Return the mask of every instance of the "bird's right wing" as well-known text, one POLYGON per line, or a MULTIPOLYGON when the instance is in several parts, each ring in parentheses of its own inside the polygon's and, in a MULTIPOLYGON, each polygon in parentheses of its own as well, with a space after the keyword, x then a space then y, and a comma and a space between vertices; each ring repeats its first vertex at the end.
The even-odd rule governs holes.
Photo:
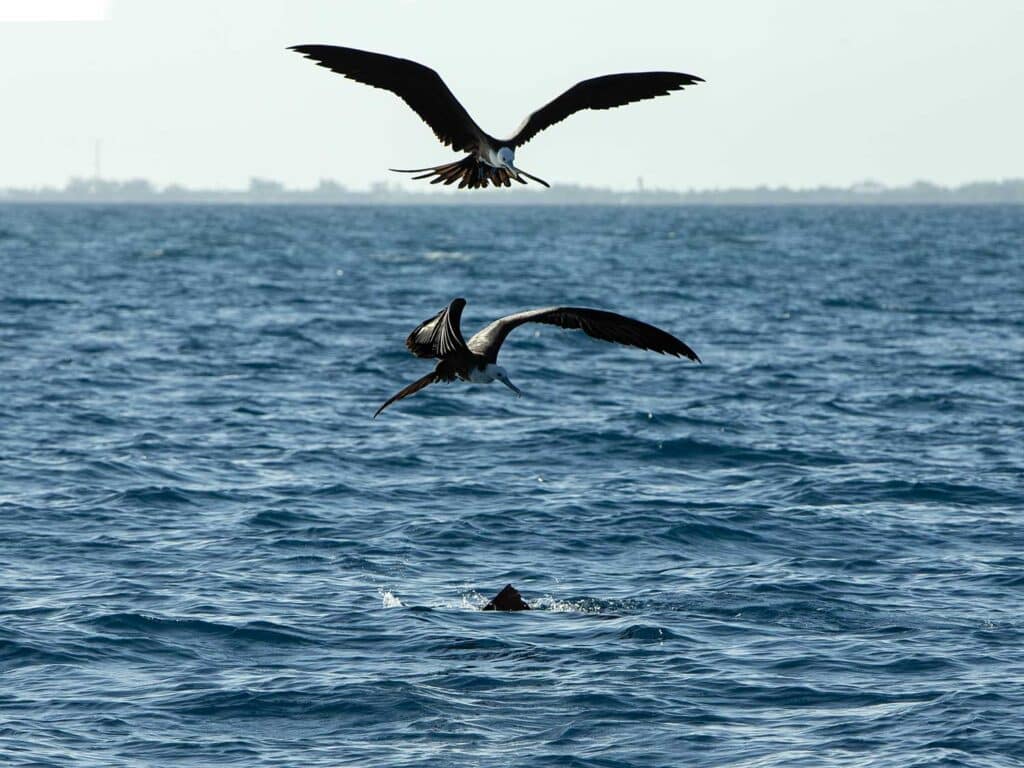
POLYGON ((395 402, 416 393, 427 386, 441 380, 437 373, 433 371, 407 386, 387 400, 375 413, 373 417, 374 419, 385 409, 390 405, 395 402))
POLYGON ((509 142, 516 147, 523 145, 540 132, 579 111, 586 109, 602 110, 621 106, 637 101, 655 98, 703 81, 702 78, 682 73, 668 72, 639 72, 608 75, 581 81, 544 106, 529 115, 509 142))
POLYGON ((405 101, 433 130, 439 141, 457 151, 473 151, 477 146, 482 132, 465 109, 448 88, 436 71, 410 60, 350 48, 326 45, 296 45, 289 49, 302 54, 319 65, 355 81, 392 92, 405 101))
POLYGON ((425 358, 444 358, 456 352, 465 351, 467 347, 461 332, 461 315, 466 302, 464 298, 456 298, 436 315, 422 323, 410 333, 406 340, 406 346, 415 356, 425 358))
POLYGON ((608 311, 581 307, 550 307, 521 312, 498 319, 487 326, 469 340, 468 347, 474 353, 487 356, 491 361, 496 361, 501 345, 510 332, 524 323, 533 322, 555 325, 567 329, 580 329, 591 337, 605 341, 690 359, 700 363, 699 357, 688 345, 665 331, 641 321, 608 311))

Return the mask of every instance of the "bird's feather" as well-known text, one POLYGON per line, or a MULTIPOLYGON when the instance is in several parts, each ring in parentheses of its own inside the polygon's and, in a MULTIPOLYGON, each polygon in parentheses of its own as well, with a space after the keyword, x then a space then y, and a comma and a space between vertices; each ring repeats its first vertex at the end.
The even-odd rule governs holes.
POLYGON ((431 318, 422 323, 410 333, 406 340, 406 346, 415 356, 425 358, 444 358, 454 353, 466 350, 466 343, 461 332, 461 314, 467 302, 462 297, 451 300, 448 306, 431 318))
POLYGON ((355 81, 392 92, 405 101, 432 129, 439 140, 456 151, 475 151, 483 133, 435 70, 410 60, 350 48, 327 45, 297 45, 290 48, 324 67, 355 81))
POLYGON ((431 384, 441 380, 436 372, 433 371, 407 386, 387 400, 375 413, 373 417, 374 419, 385 409, 393 403, 414 394, 431 384))
POLYGON ((603 110, 625 105, 637 101, 655 98, 703 81, 702 78, 682 73, 668 72, 643 72, 606 75, 581 81, 547 104, 528 116, 508 143, 516 147, 523 145, 538 133, 577 112, 586 109, 603 110))
POLYGON ((575 307, 550 307, 516 313, 495 320, 471 338, 468 343, 469 350, 494 362, 505 339, 511 331, 523 324, 533 322, 553 325, 568 329, 579 329, 591 337, 605 341, 690 359, 700 363, 699 357, 688 345, 665 331, 638 320, 604 310, 575 307))

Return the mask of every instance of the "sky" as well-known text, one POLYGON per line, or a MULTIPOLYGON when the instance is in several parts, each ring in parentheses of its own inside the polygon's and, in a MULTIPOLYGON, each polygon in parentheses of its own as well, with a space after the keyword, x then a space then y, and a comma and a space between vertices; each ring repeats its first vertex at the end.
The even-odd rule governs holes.
POLYGON ((1024 0, 620 0, 487 2, 480 0, 0 0, 0 187, 62 186, 69 178, 93 176, 98 142, 101 176, 110 179, 147 178, 157 185, 242 189, 255 176, 306 189, 327 178, 357 189, 383 179, 415 189, 419 184, 386 169, 433 165, 456 158, 398 98, 319 68, 285 47, 303 43, 337 44, 411 58, 435 69, 484 130, 498 136, 511 134, 525 116, 583 78, 619 71, 670 70, 700 75, 708 82, 680 93, 610 111, 580 113, 542 133, 517 153, 517 165, 552 182, 620 188, 701 189, 733 187, 847 185, 869 180, 897 186, 923 179, 946 185, 1024 177, 1024 0))

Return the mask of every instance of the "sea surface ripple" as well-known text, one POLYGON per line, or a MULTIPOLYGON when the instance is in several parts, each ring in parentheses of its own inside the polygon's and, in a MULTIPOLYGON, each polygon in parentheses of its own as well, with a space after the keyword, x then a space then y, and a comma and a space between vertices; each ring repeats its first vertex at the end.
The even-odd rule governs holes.
POLYGON ((1024 755, 1024 207, 687 208, 22 206, 0 206, 0 764, 7 766, 854 766, 1021 766, 1024 755), (456 296, 466 296, 466 332, 517 309, 554 304, 592 305, 632 314, 672 331, 701 354, 703 366, 606 344, 548 326, 525 326, 511 335, 501 360, 526 396, 518 400, 502 386, 435 385, 370 420, 379 403, 430 368, 403 348, 405 334, 456 296), (512 615, 477 610, 509 581, 538 609, 512 615))

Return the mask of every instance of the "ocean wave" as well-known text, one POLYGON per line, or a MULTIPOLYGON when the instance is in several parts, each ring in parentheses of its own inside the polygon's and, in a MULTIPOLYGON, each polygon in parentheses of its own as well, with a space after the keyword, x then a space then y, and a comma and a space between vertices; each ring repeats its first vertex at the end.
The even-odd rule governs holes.
POLYGON ((0 229, 21 234, 0 266, 0 381, 0 710, 0 764, 132 765, 342 765, 694 765, 1013 764, 1024 759, 1020 651, 1024 485, 1018 366, 1024 295, 1017 289, 1024 208, 597 208, 53 206, 0 209, 0 229), (466 290, 466 333, 509 311, 560 304, 601 306, 658 324, 693 345, 707 362, 702 367, 540 326, 511 334, 500 361, 530 396, 517 400, 501 386, 433 385, 372 420, 378 404, 433 365, 410 357, 402 342, 414 326, 466 290), (480 610, 504 583, 514 583, 533 610, 506 614, 480 610))
POLYGON ((131 613, 114 613, 97 617, 89 621, 90 625, 106 633, 153 638, 174 638, 179 642, 188 642, 189 638, 200 640, 215 639, 238 645, 304 645, 314 642, 309 636, 296 629, 267 621, 254 621, 239 625, 197 619, 162 617, 131 613))

